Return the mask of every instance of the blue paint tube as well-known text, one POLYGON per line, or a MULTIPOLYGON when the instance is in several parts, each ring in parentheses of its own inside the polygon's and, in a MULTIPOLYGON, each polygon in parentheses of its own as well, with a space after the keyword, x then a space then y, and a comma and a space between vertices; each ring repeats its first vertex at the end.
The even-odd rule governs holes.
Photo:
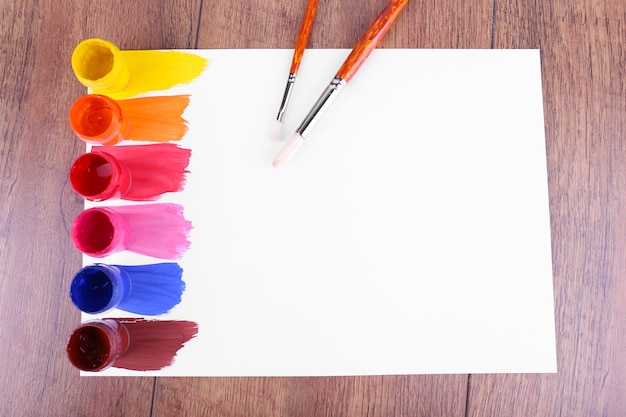
POLYGON ((186 284, 182 279, 182 269, 177 263, 167 262, 147 265, 130 266, 95 264, 84 267, 75 276, 70 286, 70 298, 77 308, 86 313, 93 314, 98 314, 115 308, 129 312, 144 315, 158 315, 166 313, 179 303, 186 284))

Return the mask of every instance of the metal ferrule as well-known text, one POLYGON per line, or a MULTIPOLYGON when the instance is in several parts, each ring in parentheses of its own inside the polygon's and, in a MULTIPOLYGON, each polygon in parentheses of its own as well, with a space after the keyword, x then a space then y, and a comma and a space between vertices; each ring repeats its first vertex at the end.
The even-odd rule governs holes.
POLYGON ((296 73, 290 73, 288 79, 282 100, 277 117, 277 121, 282 122, 288 103, 290 99, 293 88, 296 78, 296 73))
POLYGON ((326 111, 335 100, 336 98, 343 89, 347 83, 347 82, 337 75, 333 79, 307 115, 299 127, 296 132, 305 138, 326 111))

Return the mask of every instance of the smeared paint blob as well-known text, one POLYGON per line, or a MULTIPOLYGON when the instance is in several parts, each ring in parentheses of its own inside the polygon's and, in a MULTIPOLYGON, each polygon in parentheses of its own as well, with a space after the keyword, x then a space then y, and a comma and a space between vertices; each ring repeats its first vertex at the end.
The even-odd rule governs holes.
POLYGON ((81 311, 91 314, 99 314, 114 308, 142 315, 157 315, 164 314, 180 303, 185 284, 182 278, 182 268, 176 263, 169 262, 155 264, 131 266, 96 264, 86 266, 75 275, 70 286, 70 297, 73 302, 81 311))
POLYGON ((116 100, 100 94, 88 94, 77 99, 73 104, 69 113, 70 125, 79 138, 88 143, 98 145, 115 145, 124 140, 129 140, 153 142, 161 142, 180 141, 187 132, 187 122, 182 116, 189 103, 189 95, 181 95, 146 97, 123 100, 116 100))
POLYGON ((186 170, 190 160, 191 150, 179 147, 174 144, 152 144, 150 145, 136 145, 113 147, 93 147, 91 152, 82 155, 75 160, 70 169, 70 181, 76 192, 85 198, 92 201, 103 201, 111 199, 122 199, 134 201, 155 201, 164 193, 181 191, 184 186, 186 170))
POLYGON ((128 98, 152 91, 166 90, 176 85, 189 83, 199 76, 208 65, 208 60, 198 55, 189 52, 175 51, 153 51, 149 50, 131 51, 121 51, 114 45, 109 42, 99 39, 87 39, 79 44, 75 49, 72 56, 72 66, 78 80, 84 85, 91 89, 93 93, 106 95, 116 99, 128 98))
POLYGON ((71 236, 76 247, 84 253, 93 257, 100 258, 125 250, 157 258, 172 260, 179 259, 188 248, 190 244, 188 237, 192 224, 183 217, 183 208, 180 204, 168 203, 126 206, 104 207, 96 207, 85 210, 76 217, 72 225, 71 236))
POLYGON ((198 333, 198 324, 191 321, 172 321, 117 319, 128 329, 130 336, 130 344, 127 352, 115 362, 114 367, 141 371, 158 370, 171 365, 180 349, 198 333))
POLYGON ((82 324, 72 334, 67 346, 68 358, 73 365, 82 370, 96 372, 106 369, 110 366, 138 371, 159 370, 172 364, 179 350, 198 333, 198 326, 196 322, 171 320, 165 321, 138 319, 126 319, 117 318, 111 319, 96 320, 82 324))

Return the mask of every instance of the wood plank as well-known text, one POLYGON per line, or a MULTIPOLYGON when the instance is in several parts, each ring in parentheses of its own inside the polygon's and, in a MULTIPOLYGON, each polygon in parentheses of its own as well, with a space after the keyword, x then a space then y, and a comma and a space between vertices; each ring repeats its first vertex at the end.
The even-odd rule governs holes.
MULTIPOLYGON (((80 264, 80 256, 69 243, 68 226, 82 205, 65 180, 70 161, 82 151, 82 144, 74 140, 64 117, 58 117, 83 90, 69 71, 69 56, 76 43, 87 36, 101 36, 125 48, 187 48, 196 45, 201 48, 235 47, 292 48, 306 1, 286 3, 275 1, 203 2, 201 29, 197 31, 199 2, 91 2, 64 0, 53 2, 19 0, 0 4, 1 59, 0 100, 2 140, 0 144, 0 285, 0 387, 3 392, 1 415, 150 415, 153 379, 80 379, 66 361, 63 346, 79 317, 66 298, 68 280, 80 264)), ((554 253, 559 375, 471 375, 468 415, 621 415, 624 409, 626 329, 625 248, 623 209, 624 160, 621 141, 625 132, 625 5, 619 0, 599 2, 529 1, 496 2, 494 47, 542 47, 554 253)), ((196 415, 194 411, 233 416, 243 410, 275 410, 276 414, 439 415, 463 415, 466 376, 408 376, 402 377, 211 379, 161 379, 157 386, 154 415, 196 415)), ((493 1, 429 0, 409 3, 381 47, 482 48, 492 46, 493 1)), ((384 4, 383 0, 321 2, 311 38, 311 48, 350 48, 384 4)))
POLYGON ((549 174, 559 371, 557 375, 498 375, 471 376, 468 416, 622 416, 626 407, 624 392, 626 386, 625 323, 626 301, 624 279, 626 268, 624 261, 625 246, 624 195, 624 147, 626 104, 625 70, 626 20, 625 3, 620 0, 600 2, 534 1, 515 0, 496 3, 495 48, 542 48, 545 113, 549 174))
POLYGON ((110 39, 124 48, 192 47, 195 42, 199 8, 195 1, 177 2, 176 7, 167 2, 87 2, 67 0, 41 1, 18 0, 1 2, 0 7, 1 62, 3 69, 0 73, 0 130, 2 137, 0 144, 0 270, 0 386, 2 393, 0 416, 120 415, 150 416, 154 378, 81 378, 65 357, 65 345, 71 332, 80 322, 79 313, 71 304, 67 295, 69 281, 81 265, 80 256, 71 243, 68 230, 73 218, 82 208, 82 202, 68 185, 67 174, 71 161, 85 149, 70 130, 66 115, 72 102, 86 91, 75 79, 70 66, 70 56, 75 45, 85 37, 97 36, 110 39))
MULTIPOLYGON (((292 1, 287 8, 284 2, 263 0, 229 1, 217 0, 203 3, 201 25, 198 36, 198 48, 204 49, 215 48, 294 48, 302 17, 306 8, 307 0, 292 1)), ((409 2, 379 47, 414 48, 490 48, 491 42, 493 0, 427 0, 418 2, 409 2)), ((385 0, 364 0, 360 1, 320 1, 310 37, 309 48, 352 48, 360 37, 386 4, 385 0)))
POLYGON ((155 406, 155 417, 178 416, 182 417, 203 415, 220 416, 340 416, 434 416, 459 417, 464 415, 467 376, 382 376, 376 377, 261 378, 159 378, 155 406))

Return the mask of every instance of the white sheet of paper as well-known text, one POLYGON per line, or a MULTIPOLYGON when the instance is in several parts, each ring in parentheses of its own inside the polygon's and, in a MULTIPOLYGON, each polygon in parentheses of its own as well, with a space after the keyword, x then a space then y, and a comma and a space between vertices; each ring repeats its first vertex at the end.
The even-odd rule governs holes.
MULTIPOLYGON (((189 319, 199 323, 199 334, 180 351, 174 364, 158 372, 135 372, 113 368, 95 375, 239 376, 285 376, 531 372, 556 372, 556 359, 549 214, 540 59, 538 50, 376 50, 286 167, 276 170, 270 164, 284 143, 271 142, 270 135, 283 91, 292 54, 290 50, 194 50, 212 61, 203 75, 192 83, 152 95, 191 93, 191 102, 185 114, 191 129, 180 145, 193 150, 186 189, 160 199, 184 204, 186 218, 193 222, 192 246, 181 261, 187 288, 180 305, 159 319, 189 319)), ((290 136, 348 55, 348 50, 306 50, 284 125, 285 136, 290 136)), ((143 264, 159 260, 125 252, 98 260, 84 256, 84 263, 143 264)), ((103 316, 130 316, 118 310, 103 316)), ((99 205, 133 204, 121 201, 99 205)))

